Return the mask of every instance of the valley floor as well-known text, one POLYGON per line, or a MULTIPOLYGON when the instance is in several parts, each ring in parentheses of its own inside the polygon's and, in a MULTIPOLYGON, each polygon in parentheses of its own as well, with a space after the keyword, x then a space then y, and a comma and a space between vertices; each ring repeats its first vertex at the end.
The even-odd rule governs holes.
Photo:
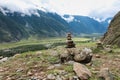
MULTIPOLYGON (((60 64, 59 54, 63 53, 65 45, 60 45, 62 46, 57 46, 53 48, 45 50, 43 50, 31 51, 20 54, 15 54, 14 56, 10 57, 4 62, 0 62, 0 80, 45 80, 45 79, 50 77, 53 78, 55 77, 56 80, 62 79, 63 80, 70 80, 71 77, 75 76, 75 74, 73 71, 73 62, 71 61, 69 61, 63 64, 60 64)), ((110 71, 113 75, 115 79, 116 80, 120 80, 120 49, 118 48, 113 48, 113 52, 109 53, 104 51, 100 51, 96 53, 93 53, 93 57, 91 63, 86 65, 92 73, 92 78, 91 76, 90 80, 98 80, 97 78, 98 72, 99 72, 101 68, 109 68, 110 71)), ((97 47, 95 42, 92 42, 86 41, 90 39, 85 39, 84 38, 85 42, 76 42, 76 47, 81 50, 82 49, 86 47, 91 48, 97 47)), ((74 39, 74 40, 79 41, 80 39, 76 38, 78 39, 74 39)))

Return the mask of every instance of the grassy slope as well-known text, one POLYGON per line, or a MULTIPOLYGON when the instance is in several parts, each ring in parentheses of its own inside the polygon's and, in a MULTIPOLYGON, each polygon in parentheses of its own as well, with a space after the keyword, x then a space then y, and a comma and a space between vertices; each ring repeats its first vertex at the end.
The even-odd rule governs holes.
MULTIPOLYGON (((64 50, 64 44, 63 46, 59 46, 54 48, 54 49, 43 50, 37 51, 28 52, 18 55, 15 56, 10 58, 8 61, 1 64, 0 65, 0 80, 6 80, 7 78, 16 79, 23 78, 21 79, 26 80, 32 77, 33 75, 34 77, 36 73, 42 73, 38 75, 41 76, 44 74, 44 77, 46 74, 55 73, 59 73, 59 70, 64 70, 69 73, 67 77, 74 75, 72 68, 72 65, 63 64, 60 68, 49 69, 49 71, 47 68, 52 65, 54 64, 51 64, 59 60, 60 59, 56 56, 54 56, 50 53, 56 53, 61 54, 64 50), (27 74, 30 72, 32 73, 31 76, 27 74)), ((119 70, 120 66, 117 64, 120 64, 120 53, 119 55, 120 50, 118 49, 114 49, 115 54, 111 53, 106 53, 104 52, 100 53, 96 53, 98 54, 102 57, 100 58, 96 58, 95 56, 96 54, 93 55, 93 65, 88 67, 91 71, 93 74, 91 79, 89 80, 97 80, 97 76, 96 72, 102 67, 108 67, 113 74, 114 74, 115 80, 120 80, 120 68, 119 70)), ((83 43, 83 42, 81 43, 76 43, 77 47, 77 48, 81 49, 85 47, 94 47, 96 46, 94 42, 87 42, 83 43)), ((54 39, 47 39, 42 42, 45 43, 48 41, 54 42, 61 41, 66 41, 63 39, 58 38, 54 39)), ((83 39, 74 38, 73 40, 79 41, 80 40, 85 40, 86 42, 86 39, 81 38, 83 39)), ((9 48, 6 46, 2 47, 5 48, 9 48)), ((15 43, 14 43, 15 46, 17 44, 15 43)), ((14 44, 9 44, 9 45, 13 45, 14 44)), ((28 43, 24 42, 27 44, 30 44, 28 43)), ((39 43, 37 42, 36 42, 34 43, 39 43)), ((13 46, 12 46, 10 47, 15 47, 13 46)), ((27 42, 29 42, 28 40, 27 42)), ((20 43, 19 41, 18 43, 20 43)), ((30 42, 31 44, 31 41, 30 42)))

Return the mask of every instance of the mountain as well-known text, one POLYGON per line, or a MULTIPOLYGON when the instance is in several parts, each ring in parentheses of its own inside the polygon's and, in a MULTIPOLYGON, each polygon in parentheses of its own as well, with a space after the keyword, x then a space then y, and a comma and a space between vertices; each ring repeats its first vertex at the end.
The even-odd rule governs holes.
POLYGON ((120 48, 120 12, 118 12, 111 21, 107 31, 104 35, 105 36, 101 39, 104 44, 115 45, 119 46, 120 48))
MULTIPOLYGON (((107 27, 105 26, 109 26, 107 25, 109 24, 103 21, 102 23, 97 21, 97 20, 94 19, 86 16, 75 16, 77 15, 73 16, 75 15, 71 16, 74 17, 71 21, 68 21, 70 28, 72 31, 78 33, 76 34, 86 33, 84 34, 98 33, 104 33, 106 31, 107 27)), ((66 20, 71 17, 68 15, 64 15, 64 17, 66 20)))
POLYGON ((21 39, 31 37, 29 36, 44 37, 50 37, 61 36, 65 35, 66 31, 67 33, 69 29, 68 28, 68 23, 64 20, 58 15, 55 13, 46 13, 42 11, 39 10, 38 12, 40 16, 34 15, 28 16, 30 15, 25 15, 21 13, 16 12, 12 13, 6 13, 6 15, 4 15, 1 11, 0 14, 0 37, 1 35, 0 40, 0 42, 4 41, 7 42, 12 41, 16 41, 21 39))
POLYGON ((86 34, 99 33, 104 33, 106 31, 106 27, 102 25, 104 24, 99 22, 98 21, 93 19, 86 16, 78 16, 72 15, 72 16, 70 20, 69 18, 71 15, 67 15, 61 16, 56 13, 45 12, 40 10, 36 10, 30 11, 34 14, 30 14, 28 15, 18 12, 13 12, 5 8, 0 9, 0 42, 5 42, 18 41, 25 38, 26 39, 27 39, 32 36, 36 38, 51 37, 55 37, 66 36, 64 35, 68 32, 70 32, 74 34, 80 35, 82 33, 86 34))
POLYGON ((111 21, 113 17, 110 17, 104 20, 100 21, 100 24, 104 26, 106 29, 107 31, 107 29, 109 25, 108 25, 111 21))
POLYGON ((0 42, 4 42, 2 41, 7 42, 8 42, 12 40, 16 40, 15 41, 22 39, 20 38, 27 38, 29 34, 27 32, 23 26, 19 24, 18 24, 13 20, 10 18, 6 16, 4 16, 0 11, 0 42))

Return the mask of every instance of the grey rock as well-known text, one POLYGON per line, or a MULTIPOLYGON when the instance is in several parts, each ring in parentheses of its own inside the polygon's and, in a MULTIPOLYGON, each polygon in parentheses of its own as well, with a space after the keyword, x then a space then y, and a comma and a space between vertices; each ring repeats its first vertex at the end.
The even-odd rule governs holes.
POLYGON ((62 80, 62 79, 58 74, 56 77, 56 80, 62 80))
POLYGON ((28 80, 39 80, 39 79, 35 77, 32 77, 28 80))
POLYGON ((50 66, 46 69, 50 70, 55 68, 55 66, 53 65, 50 66))
POLYGON ((0 63, 4 62, 8 60, 8 57, 4 57, 6 58, 2 58, 0 61, 0 63))
POLYGON ((103 45, 101 41, 97 41, 96 45, 97 43, 97 48, 100 49, 104 49, 103 45))
POLYGON ((50 48, 52 47, 52 44, 46 44, 45 47, 49 49, 50 48))
POLYGON ((97 58, 101 58, 101 56, 97 54, 94 56, 97 58))
POLYGON ((78 76, 72 76, 68 78, 70 79, 68 80, 79 80, 78 76))
POLYGON ((74 61, 70 61, 72 60, 69 61, 66 63, 65 64, 73 65, 74 61))
POLYGON ((19 68, 21 69, 17 69, 16 72, 21 72, 25 69, 19 68))
POLYGON ((30 71, 28 71, 27 74, 28 76, 32 76, 34 74, 30 71))
POLYGON ((48 74, 50 75, 47 75, 47 79, 51 80, 55 80, 56 77, 52 74, 48 74))
POLYGON ((81 80, 87 80, 91 77, 91 73, 88 68, 84 65, 76 62, 74 62, 73 67, 73 69, 77 75, 81 80))
POLYGON ((55 67, 58 68, 56 67, 61 67, 63 65, 59 64, 54 64, 55 67))
POLYGON ((77 62, 83 63, 87 63, 91 62, 92 56, 93 56, 92 51, 92 50, 88 48, 84 48, 81 52, 80 54, 76 54, 74 57, 74 60, 77 62))
POLYGON ((102 68, 99 73, 99 76, 98 74, 99 79, 106 80, 114 80, 113 76, 110 72, 108 68, 102 68))
POLYGON ((60 54, 60 59, 62 64, 63 63, 67 61, 68 61, 70 55, 66 49, 64 52, 65 53, 60 54))
POLYGON ((114 51, 110 48, 104 48, 105 51, 110 53, 114 51))

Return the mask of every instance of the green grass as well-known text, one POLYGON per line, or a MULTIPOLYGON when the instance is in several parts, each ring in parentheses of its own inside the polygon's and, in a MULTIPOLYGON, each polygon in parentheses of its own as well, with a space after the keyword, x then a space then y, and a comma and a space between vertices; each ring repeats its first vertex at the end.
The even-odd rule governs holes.
MULTIPOLYGON (((15 47, 26 45, 32 45, 39 44, 43 44, 56 43, 66 42, 66 38, 47 38, 43 39, 39 39, 41 40, 34 39, 22 40, 18 42, 6 43, 0 43, 0 49, 3 49, 15 47)), ((89 38, 73 38, 73 41, 76 41, 74 42, 79 41, 87 41, 91 39, 89 38)))
MULTIPOLYGON (((17 53, 21 54, 22 53, 30 51, 34 51, 46 49, 51 48, 57 47, 55 46, 65 45, 66 40, 64 39, 66 38, 47 38, 45 39, 37 40, 35 39, 23 40, 19 42, 11 43, 4 43, 0 44, 0 56, 12 56, 17 53)), ((84 47, 86 47, 90 46, 88 47, 92 46, 93 43, 89 43, 90 39, 91 38, 73 38, 73 41, 76 43, 74 44, 83 45, 84 42, 84 47)))
MULTIPOLYGON (((37 71, 40 72, 42 71, 46 73, 47 74, 55 74, 55 73, 59 74, 59 70, 64 70, 69 73, 68 77, 71 76, 75 75, 73 71, 73 66, 71 65, 63 64, 62 63, 60 68, 58 67, 57 69, 57 67, 51 70, 48 70, 47 68, 54 63, 59 60, 59 57, 53 56, 51 54, 52 52, 57 51, 59 55, 61 53, 62 53, 64 49, 64 45, 59 44, 62 43, 66 41, 66 39, 64 38, 49 38, 51 39, 36 40, 32 39, 27 41, 28 40, 23 40, 19 42, 13 43, 4 43, 0 45, 0 49, 13 48, 19 47, 21 46, 32 45, 36 45, 40 44, 44 45, 50 43, 55 43, 57 44, 51 46, 57 46, 50 49, 30 51, 24 52, 21 54, 12 58, 12 56, 7 62, 0 64, 0 67, 4 68, 8 68, 8 70, 4 71, 2 75, 7 76, 5 75, 16 77, 22 76, 26 75, 28 71, 37 70, 37 71), (18 70, 19 68, 23 68, 23 72, 16 72, 17 68, 18 70), (38 51, 42 52, 39 54, 37 54, 38 51), (39 71, 38 70, 39 69, 41 69, 41 71, 39 71)), ((113 59, 117 58, 119 59, 118 52, 119 54, 120 50, 119 48, 114 48, 114 53, 102 53, 104 52, 98 53, 101 57, 102 58, 93 59, 93 65, 91 66, 86 66, 92 71, 90 72, 95 71, 93 70, 95 69, 91 69, 92 67, 96 69, 100 68, 100 67, 103 63, 106 64, 106 60, 110 61, 108 60, 112 59, 114 62, 115 60, 113 59)), ((73 38, 73 41, 75 41, 76 47, 82 49, 85 47, 89 47, 89 48, 93 47, 97 47, 96 46, 95 42, 91 42, 89 38, 73 38)), ((119 69, 111 63, 110 67, 112 71, 115 75, 114 74, 115 80, 119 80, 120 79, 119 74, 120 76, 119 72, 117 72, 119 69)), ((97 74, 92 72, 92 76, 89 80, 97 80, 97 74)), ((29 76, 26 76, 22 78, 25 80, 29 79, 29 76)), ((2 80, 5 80, 3 77, 2 80)), ((96 55, 95 53, 94 55, 96 55)))

